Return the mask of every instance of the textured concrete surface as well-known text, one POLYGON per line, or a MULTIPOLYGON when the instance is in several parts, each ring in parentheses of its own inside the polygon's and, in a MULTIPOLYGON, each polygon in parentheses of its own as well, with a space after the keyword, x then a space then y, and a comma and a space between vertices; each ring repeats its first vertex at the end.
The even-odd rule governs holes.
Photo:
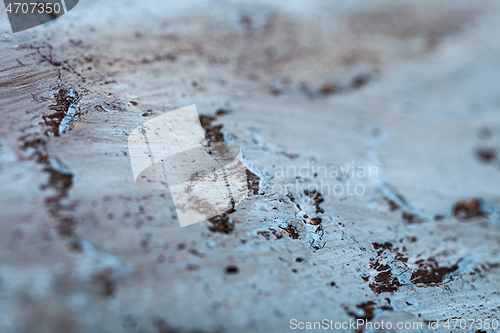
MULTIPOLYGON (((439 332, 496 332, 475 326, 464 329, 443 327, 446 319, 500 319, 500 39, 500 4, 496 1, 368 1, 186 2, 182 3, 84 0, 72 11, 52 23, 13 35, 4 12, 0 17, 0 210, 0 332, 291 332, 290 321, 311 322, 326 319, 341 323, 361 318, 372 322, 423 322, 422 332, 433 331, 427 326, 439 320, 439 332), (127 136, 140 122, 189 104, 196 104, 208 140, 232 142, 241 146, 251 190, 248 199, 237 206, 234 212, 181 229, 169 191, 140 189, 134 182, 127 147, 127 136)), ((349 328, 331 331, 362 331, 349 328)))

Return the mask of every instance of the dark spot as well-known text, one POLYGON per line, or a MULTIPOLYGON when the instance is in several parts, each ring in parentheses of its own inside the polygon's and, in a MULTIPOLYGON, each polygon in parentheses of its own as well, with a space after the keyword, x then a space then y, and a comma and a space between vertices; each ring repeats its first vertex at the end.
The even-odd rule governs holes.
POLYGON ((275 87, 271 87, 269 92, 273 95, 276 96, 278 96, 284 93, 283 92, 281 89, 275 87))
POLYGON ((276 238, 277 239, 281 239, 283 236, 283 234, 271 228, 268 229, 273 233, 273 234, 276 238))
POLYGON ((288 193, 287 196, 294 205, 295 203, 295 205, 300 212, 302 210, 300 206, 296 201, 292 194, 290 193, 288 193))
POLYGON ((381 136, 382 132, 382 130, 378 128, 374 128, 372 131, 372 135, 377 138, 381 136))
POLYGON ((312 224, 310 225, 317 225, 321 224, 322 220, 321 218, 317 217, 313 218, 312 218, 310 223, 312 224))
POLYGON ((248 15, 245 14, 240 17, 240 22, 243 27, 247 33, 251 33, 252 29, 252 18, 248 15))
POLYGON ((268 240, 270 239, 270 233, 266 231, 258 231, 257 234, 264 237, 268 240))
POLYGON ((57 230, 61 236, 70 237, 74 236, 74 231, 76 224, 75 218, 65 215, 64 211, 73 210, 74 204, 65 204, 64 201, 68 197, 69 191, 73 184, 73 174, 68 170, 62 167, 61 163, 54 157, 47 156, 45 144, 40 141, 38 146, 34 148, 38 151, 34 154, 38 157, 37 162, 45 165, 43 171, 49 174, 49 179, 47 183, 41 186, 42 190, 50 189, 55 191, 55 193, 45 198, 45 204, 50 214, 58 221, 57 230))
POLYGON ((492 270, 500 267, 500 263, 483 263, 485 264, 481 264, 480 267, 476 267, 473 272, 468 273, 471 275, 477 275, 482 278, 486 277, 488 273, 492 270))
POLYGON ((337 93, 340 89, 338 85, 333 83, 326 83, 321 87, 320 92, 320 94, 326 96, 328 96, 337 93))
POLYGON ((483 208, 483 200, 476 198, 461 200, 456 203, 453 208, 453 212, 454 216, 460 219, 465 220, 474 218, 479 217, 483 217, 487 215, 483 208))
MULTIPOLYGON (((224 137, 221 131, 223 125, 215 125, 211 124, 217 119, 213 116, 204 115, 200 115, 200 122, 205 131, 205 138, 207 143, 216 142, 224 142, 224 137)), ((247 182, 250 193, 257 195, 259 191, 259 187, 260 177, 259 177, 247 169, 246 172, 247 182)))
POLYGON ((211 124, 216 120, 216 117, 207 115, 201 115, 200 118, 200 122, 205 131, 205 139, 206 139, 208 143, 213 142, 224 142, 224 137, 221 131, 223 125, 215 125, 211 124))
POLYGON ((482 162, 485 163, 491 163, 495 160, 497 159, 497 153, 494 149, 490 148, 478 148, 480 149, 476 149, 475 153, 477 158, 482 162))
POLYGON ((324 213, 324 211, 320 206, 321 203, 324 202, 324 199, 320 192, 319 192, 315 190, 312 191, 304 190, 304 194, 310 198, 313 199, 316 209, 315 214, 324 213))
POLYGON ((294 268, 292 270, 293 273, 298 273, 298 270, 294 268))
POLYGON ((216 114, 215 112, 216 116, 222 116, 226 115, 230 113, 227 109, 219 108, 216 112, 216 114))
POLYGON ((47 184, 41 186, 41 189, 44 190, 50 188, 55 189, 58 193, 57 197, 60 199, 67 197, 69 189, 73 186, 73 174, 64 170, 60 169, 60 170, 54 168, 49 164, 42 170, 49 174, 49 180, 47 184))
POLYGON ((76 252, 82 253, 83 251, 82 245, 80 241, 76 240, 72 240, 70 243, 70 249, 76 252))
MULTIPOLYGON (((390 303, 390 299, 386 298, 387 304, 378 305, 373 301, 366 302, 356 305, 356 308, 364 312, 360 314, 358 310, 354 311, 350 311, 345 305, 344 308, 347 312, 348 315, 353 317, 357 320, 361 320, 365 323, 369 322, 375 318, 375 311, 394 311, 390 303)), ((364 326, 362 327, 354 331, 355 333, 359 333, 363 332, 364 326)))
POLYGON ((230 265, 225 268, 225 273, 229 275, 234 275, 239 273, 239 269, 238 267, 234 265, 230 265))
POLYGON ((49 134, 56 136, 60 136, 61 132, 65 131, 59 128, 70 107, 77 103, 80 99, 78 93, 75 91, 71 92, 70 90, 66 89, 61 89, 54 95, 55 103, 49 106, 49 110, 54 111, 51 115, 43 116, 44 123, 50 128, 45 134, 49 134))
POLYGON ((298 154, 283 152, 281 152, 281 154, 293 160, 294 159, 298 158, 299 156, 298 154))
POLYGON ((246 171, 247 183, 248 188, 250 193, 251 193, 254 195, 258 195, 259 193, 260 188, 259 185, 260 181, 260 177, 259 177, 247 169, 246 171))
POLYGON ((421 223, 425 221, 423 218, 415 214, 406 212, 402 212, 402 219, 406 222, 411 224, 412 223, 421 223))
POLYGON ((354 89, 359 89, 365 86, 371 80, 371 76, 368 74, 360 74, 356 76, 355 76, 352 81, 351 84, 351 88, 354 89))
MULTIPOLYGON (((347 311, 348 315, 353 317, 357 320, 361 320, 365 323, 371 321, 374 317, 375 306, 375 302, 371 301, 369 301, 356 305, 356 308, 360 309, 364 312, 361 314, 359 314, 353 311, 347 311)), ((355 330, 355 333, 359 333, 363 332, 363 328, 355 330)))
POLYGON ((175 333, 180 332, 171 326, 166 323, 164 319, 159 318, 154 320, 153 321, 153 325, 157 330, 158 333, 175 333))
POLYGON ((397 291, 401 284, 397 278, 393 275, 390 267, 388 264, 382 265, 379 261, 375 261, 374 267, 377 271, 381 271, 374 277, 374 282, 370 284, 370 289, 374 292, 378 294, 384 292, 393 292, 397 291))
POLYGON ((147 239, 144 239, 140 241, 140 244, 143 249, 148 250, 149 250, 149 243, 147 239))
POLYGON ((382 249, 383 250, 388 250, 392 249, 393 245, 391 244, 393 243, 387 242, 383 243, 372 243, 372 244, 376 250, 382 249))
POLYGON ((288 233, 289 237, 293 239, 298 239, 299 237, 299 235, 296 230, 292 225, 287 225, 286 229, 280 226, 278 228, 282 231, 288 233))
POLYGON ((205 254, 200 252, 195 249, 191 249, 190 248, 189 253, 197 257, 201 258, 205 257, 205 254))
MULTIPOLYGON (((393 244, 389 242, 383 243, 371 243, 377 251, 377 257, 380 259, 371 259, 370 269, 374 269, 378 272, 372 279, 371 277, 370 289, 377 294, 384 292, 395 292, 402 285, 397 277, 392 273, 392 269, 390 265, 391 262, 398 261, 405 263, 409 260, 403 253, 399 252, 399 248, 393 246, 393 244), (388 262, 385 264, 381 263, 383 262, 388 262)), ((366 281, 370 280, 369 274, 362 278, 366 281)), ((403 252, 405 249, 403 246, 403 252)))
POLYGON ((297 257, 295 261, 298 262, 303 262, 306 260, 304 258, 298 257, 297 257))
POLYGON ((76 223, 72 217, 61 217, 56 227, 58 232, 61 236, 70 237, 74 236, 76 223))
POLYGON ((114 278, 113 277, 113 270, 109 268, 101 271, 93 275, 92 279, 100 288, 100 292, 103 296, 108 297, 110 297, 114 295, 116 290, 116 282, 114 278))
POLYGON ((186 268, 189 271, 197 271, 201 268, 198 265, 192 264, 191 263, 187 265, 186 268))
POLYGON ((387 202, 391 211, 395 211, 401 208, 399 204, 385 196, 384 195, 383 200, 387 202))
POLYGON ((336 283, 332 281, 333 282, 328 283, 328 285, 332 287, 336 286, 336 283))
POLYGON ((137 106, 138 104, 138 102, 134 101, 130 101, 130 104, 134 105, 132 106, 137 106))
POLYGON ((209 230, 213 232, 217 232, 227 234, 231 234, 234 230, 234 223, 230 217, 229 215, 236 211, 233 209, 231 209, 219 215, 208 219, 208 221, 212 224, 210 225, 209 230))
POLYGON ((443 282, 444 277, 449 274, 452 273, 458 269, 457 263, 449 267, 439 267, 438 264, 434 258, 430 258, 426 261, 417 261, 419 264, 419 269, 415 270, 412 274, 410 281, 415 284, 417 283, 430 284, 434 284, 443 282))

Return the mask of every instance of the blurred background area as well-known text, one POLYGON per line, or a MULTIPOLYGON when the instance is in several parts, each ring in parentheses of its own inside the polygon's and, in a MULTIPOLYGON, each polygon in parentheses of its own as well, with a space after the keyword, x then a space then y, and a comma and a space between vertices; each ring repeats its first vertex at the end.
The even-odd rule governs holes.
POLYGON ((481 319, 498 316, 500 230, 500 1, 297 1, 112 1, 82 0, 72 11, 45 25, 13 34, 5 13, 0 14, 0 280, 0 332, 289 332, 290 320, 346 322, 356 320, 424 323, 452 318, 481 319), (232 142, 241 146, 251 193, 233 212, 181 229, 169 191, 139 189, 133 179, 127 147, 128 134, 140 124, 160 114, 195 103, 208 140, 232 142), (281 172, 312 166, 377 169, 377 175, 359 178, 352 171, 336 176, 281 172), (334 186, 345 186, 349 182, 363 186, 363 195, 335 194, 334 186))

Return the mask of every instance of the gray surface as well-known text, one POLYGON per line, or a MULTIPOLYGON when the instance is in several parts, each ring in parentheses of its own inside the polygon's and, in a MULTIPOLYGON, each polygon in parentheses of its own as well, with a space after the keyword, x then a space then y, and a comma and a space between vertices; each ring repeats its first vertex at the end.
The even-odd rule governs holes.
POLYGON ((500 158, 484 163, 476 155, 476 150, 488 148, 500 154, 500 26, 500 5, 494 1, 413 2, 357 1, 272 2, 224 2, 188 3, 88 1, 52 23, 12 35, 5 14, 0 19, 0 185, 1 222, 0 229, 0 332, 290 332, 290 320, 345 322, 363 316, 372 320, 422 322, 449 319, 499 319, 500 215, 500 158), (231 113, 216 118, 226 141, 240 145, 248 169, 260 176, 260 193, 242 202, 228 218, 235 224, 232 233, 212 232, 208 221, 181 229, 168 191, 140 189, 134 182, 127 150, 127 134, 150 117, 195 103, 200 114, 212 115, 222 107, 231 113), (378 177, 363 178, 280 175, 280 168, 305 166, 309 162, 319 166, 378 167, 378 177), (322 184, 332 187, 350 181, 365 186, 364 196, 335 195, 321 190, 324 200, 318 208, 303 190, 287 195, 276 190, 278 185, 322 184), (73 89, 79 95, 77 117, 61 137, 57 123, 51 130, 49 115, 66 113, 69 105, 56 95, 60 89, 73 89), (452 213, 457 200, 483 198, 482 217, 461 220, 452 213), (450 270, 439 283, 421 283, 411 276, 421 270, 432 273, 450 270), (374 284, 386 272, 393 283, 374 284), (321 229, 309 223, 312 217, 322 217, 321 229), (381 285, 394 291, 377 293, 381 285), (394 247, 374 248, 389 241, 394 247), (226 268, 237 266, 236 275, 226 268))

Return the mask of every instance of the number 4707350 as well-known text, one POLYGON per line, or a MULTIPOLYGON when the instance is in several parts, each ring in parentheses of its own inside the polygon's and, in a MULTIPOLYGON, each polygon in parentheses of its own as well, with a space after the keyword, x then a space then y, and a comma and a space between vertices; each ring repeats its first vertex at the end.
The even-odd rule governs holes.
POLYGON ((9 3, 6 10, 10 15, 13 11, 16 14, 25 14, 32 13, 30 14, 38 13, 40 14, 45 13, 49 14, 54 13, 59 13, 61 9, 60 3, 28 3, 9 3), (12 8, 15 7, 15 9, 12 8))
POLYGON ((492 328, 496 330, 499 326, 499 323, 497 319, 487 319, 483 320, 479 319, 452 319, 451 322, 449 319, 444 322, 444 328, 463 329, 474 329, 472 328, 481 329, 487 329, 492 328))

